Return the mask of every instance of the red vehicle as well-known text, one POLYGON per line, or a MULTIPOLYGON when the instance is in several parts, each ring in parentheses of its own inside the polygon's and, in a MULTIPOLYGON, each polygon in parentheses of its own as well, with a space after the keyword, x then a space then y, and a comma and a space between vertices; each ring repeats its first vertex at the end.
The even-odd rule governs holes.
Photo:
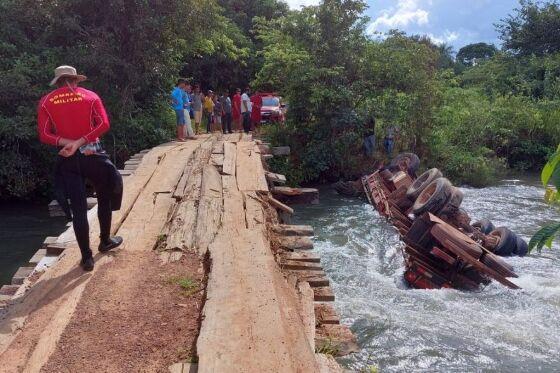
POLYGON ((267 123, 271 122, 276 123, 283 123, 285 119, 285 105, 281 101, 281 97, 280 97, 273 93, 261 93, 263 104, 261 110, 261 123, 267 123))

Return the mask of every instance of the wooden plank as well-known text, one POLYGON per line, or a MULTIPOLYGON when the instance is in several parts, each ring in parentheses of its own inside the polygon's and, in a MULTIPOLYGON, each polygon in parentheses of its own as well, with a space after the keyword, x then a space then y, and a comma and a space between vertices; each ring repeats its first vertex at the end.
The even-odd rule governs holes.
POLYGON ((286 205, 281 202, 270 196, 269 198, 268 196, 268 202, 274 207, 290 215, 294 213, 294 210, 290 207, 286 205))
POLYGON ((133 171, 137 169, 138 167, 138 165, 136 164, 125 164, 124 166, 124 170, 128 170, 133 171))
POLYGON ((47 236, 43 242, 42 247, 44 250, 49 244, 53 244, 57 242, 58 237, 56 237, 48 236, 48 238, 47 236))
POLYGON ((279 147, 272 147, 271 150, 272 155, 277 156, 286 156, 290 154, 290 147, 288 146, 281 146, 279 147))
POLYGON ((133 171, 131 170, 124 170, 121 169, 117 171, 119 172, 121 176, 129 176, 133 174, 133 171))
POLYGON ((312 240, 308 237, 302 236, 280 236, 278 239, 280 245, 282 249, 289 250, 313 250, 313 244, 312 240))
POLYGON ((28 277, 30 276, 34 269, 34 267, 20 267, 16 272, 12 278, 12 282, 11 280, 12 285, 19 285, 23 284, 24 280, 28 277))
POLYGON ((226 175, 235 175, 236 162, 236 158, 237 148, 235 143, 227 142, 224 145, 224 157, 222 173, 226 175))
POLYGON ((274 173, 267 171, 265 171, 265 176, 269 182, 277 184, 285 184, 287 181, 285 176, 280 174, 274 173))
POLYGON ((222 154, 212 154, 211 159, 211 164, 215 166, 222 167, 223 165, 224 159, 224 155, 222 154))
POLYGON ((3 285, 0 289, 0 295, 7 295, 11 296, 15 294, 19 288, 20 286, 21 285, 16 285, 10 284, 12 285, 7 284, 9 285, 3 285))
POLYGON ((275 198, 284 203, 293 204, 309 204, 307 203, 315 204, 319 204, 319 193, 318 189, 314 188, 294 188, 282 186, 274 186, 271 191, 275 198))
POLYGON ((321 264, 313 262, 301 261, 297 260, 293 260, 285 259, 287 260, 282 260, 280 264, 282 269, 297 270, 321 270, 323 269, 321 265, 321 264))
POLYGON ((208 246, 213 240, 221 224, 223 205, 222 180, 220 175, 214 166, 206 165, 203 169, 201 189, 201 198, 200 198, 195 231, 195 246, 200 254, 206 253, 208 246))
POLYGON ((300 305, 300 315, 301 313, 304 329, 304 331, 312 350, 315 350, 315 331, 316 323, 314 307, 314 294, 313 290, 307 282, 299 282, 298 285, 300 305))
POLYGON ((295 276, 300 281, 305 281, 309 283, 311 287, 318 287, 329 286, 330 282, 323 271, 319 271, 315 270, 313 271, 309 270, 305 271, 292 271, 288 270, 287 273, 295 276))
POLYGON ((237 144, 236 163, 236 174, 239 191, 253 191, 268 192, 268 185, 265 177, 260 155, 255 150, 255 144, 252 142, 240 142, 237 144))
POLYGON ((212 154, 224 154, 224 142, 222 141, 218 141, 216 142, 215 142, 212 148, 212 154))
POLYGON ((313 227, 308 225, 289 225, 281 224, 273 226, 273 231, 279 235, 288 236, 313 236, 314 232, 313 227))
POLYGON ((41 259, 47 255, 47 249, 41 248, 43 249, 40 249, 29 259, 28 264, 33 265, 37 265, 41 260, 41 259))
POLYGON ((242 193, 238 190, 235 176, 231 175, 223 175, 222 178, 223 191, 224 201, 223 200, 224 205, 223 226, 234 231, 240 229, 246 229, 246 215, 244 207, 244 202, 242 193))
POLYGON ((319 263, 320 261, 320 257, 318 254, 310 252, 284 252, 281 254, 281 258, 288 260, 295 260, 303 262, 319 263))
POLYGON ((250 229, 259 228, 259 227, 264 229, 265 219, 263 208, 261 202, 262 200, 257 196, 255 192, 247 192, 242 194, 244 198, 246 215, 245 219, 247 228, 250 229))
POLYGON ((61 254, 67 248, 66 245, 58 243, 53 243, 55 244, 49 244, 46 249, 46 255, 49 256, 57 256, 61 254))
POLYGON ((314 294, 314 300, 320 302, 326 302, 333 301, 335 300, 335 296, 330 286, 324 286, 322 287, 315 287, 313 288, 314 294))
POLYGON ((324 303, 315 303, 314 306, 315 316, 318 324, 340 324, 340 319, 337 312, 332 304, 324 303))

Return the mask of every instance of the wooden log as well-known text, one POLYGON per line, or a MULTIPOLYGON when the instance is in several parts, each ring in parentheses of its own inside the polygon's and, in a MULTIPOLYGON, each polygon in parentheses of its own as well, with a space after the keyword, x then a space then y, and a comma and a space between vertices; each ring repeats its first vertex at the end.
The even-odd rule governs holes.
POLYGON ((302 236, 280 236, 278 241, 282 249, 291 251, 296 250, 313 250, 313 244, 312 240, 308 237, 302 236))
POLYGON ((125 164, 124 166, 124 170, 128 170, 133 171, 137 169, 138 167, 138 165, 136 164, 125 164))
POLYGON ((340 319, 335 309, 331 304, 325 303, 315 303, 314 306, 315 316, 318 324, 340 324, 340 319))
POLYGON ((265 144, 259 144, 257 143, 258 148, 261 154, 270 154, 271 150, 270 151, 270 146, 265 144))
POLYGON ((140 153, 139 153, 132 155, 130 158, 130 160, 137 159, 142 159, 144 156, 144 154, 140 153))
POLYGON ((285 176, 280 174, 274 173, 267 171, 265 171, 265 176, 270 183, 279 184, 285 184, 287 181, 285 176))
POLYGON ((152 150, 150 149, 147 149, 140 151, 139 154, 143 154, 144 155, 152 150))
POLYGON ((273 226, 273 231, 279 235, 288 236, 313 236, 314 232, 313 227, 308 225, 286 225, 282 224, 273 226))
POLYGON ((224 145, 224 157, 222 173, 226 175, 235 175, 236 161, 236 154, 237 152, 235 143, 227 142, 224 145))
POLYGON ((274 207, 290 215, 294 213, 294 210, 290 207, 286 205, 272 197, 269 197, 268 200, 269 203, 274 207))
POLYGON ((272 147, 271 150, 272 155, 277 156, 286 156, 290 154, 290 147, 288 146, 281 146, 279 147, 272 147))
POLYGON ((29 259, 28 264, 31 265, 35 266, 36 265, 41 261, 41 259, 47 255, 47 249, 45 248, 41 248, 43 249, 40 249, 29 259))
POLYGON ((290 260, 295 260, 303 262, 318 263, 320 262, 320 257, 318 254, 310 252, 285 252, 281 254, 281 258, 283 259, 290 260))
POLYGON ((313 288, 314 294, 314 300, 318 302, 328 302, 333 301, 335 300, 335 296, 330 286, 324 286, 322 287, 315 287, 313 288))
POLYGON ((257 196, 255 192, 247 192, 243 194, 246 214, 246 225, 248 229, 253 229, 259 227, 263 228, 265 223, 265 218, 262 204, 261 203, 262 200, 257 196))
POLYGON ((263 154, 262 153, 261 158, 266 161, 272 159, 274 156, 271 154, 263 154))
POLYGON ((268 184, 265 177, 262 162, 259 154, 255 151, 256 145, 252 142, 241 142, 237 144, 236 165, 236 175, 239 191, 251 191, 268 192, 268 184))
POLYGON ((316 331, 316 343, 317 349, 327 346, 332 350, 335 350, 334 356, 343 356, 359 351, 359 347, 357 343, 356 338, 347 326, 343 325, 337 325, 323 324, 318 327, 316 331))
POLYGON ((119 172, 121 176, 129 176, 133 174, 133 171, 131 170, 121 170, 123 169, 117 171, 119 172))
POLYGON ((49 256, 57 256, 61 254, 66 248, 66 246, 62 244, 56 243, 52 244, 49 244, 46 248, 46 255, 49 256))
POLYGON ((284 203, 293 204, 309 204, 307 203, 315 204, 319 204, 319 193, 318 189, 312 188, 301 188, 281 187, 277 186, 273 187, 271 191, 275 198, 284 203))
POLYGON ((133 165, 138 165, 142 162, 141 161, 140 159, 130 159, 124 162, 125 166, 126 165, 128 164, 133 165))
POLYGON ((12 278, 12 282, 11 280, 12 285, 19 285, 23 284, 24 280, 33 272, 34 268, 35 267, 20 267, 16 272, 12 278))

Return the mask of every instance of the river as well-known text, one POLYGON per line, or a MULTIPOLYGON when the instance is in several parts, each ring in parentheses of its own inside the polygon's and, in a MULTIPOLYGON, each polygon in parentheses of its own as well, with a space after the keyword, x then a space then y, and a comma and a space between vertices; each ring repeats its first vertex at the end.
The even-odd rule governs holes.
POLYGON ((28 261, 39 248, 47 236, 58 236, 65 228, 66 222, 64 218, 53 218, 49 216, 47 205, 25 204, 10 204, 4 203, 0 205, 0 286, 11 283, 12 277, 19 267, 27 265, 28 261))
MULTIPOLYGON (((397 232, 364 200, 342 197, 325 187, 321 192, 321 204, 297 207, 294 224, 312 224, 315 229, 315 248, 321 254, 322 262, 336 296, 335 306, 341 315, 341 321, 350 326, 357 337, 362 351, 339 360, 347 368, 358 371, 376 365, 382 372, 560 372, 560 247, 556 240, 552 250, 545 249, 541 254, 535 253, 523 258, 506 258, 514 267, 519 278, 513 280, 523 290, 510 290, 495 282, 476 292, 449 290, 408 290, 402 278, 404 267, 397 232)), ((560 219, 560 212, 543 203, 543 188, 536 183, 511 179, 502 181, 498 186, 479 189, 462 188, 465 195, 463 206, 474 220, 485 217, 491 219, 496 226, 507 226, 527 240, 542 224, 560 219)))

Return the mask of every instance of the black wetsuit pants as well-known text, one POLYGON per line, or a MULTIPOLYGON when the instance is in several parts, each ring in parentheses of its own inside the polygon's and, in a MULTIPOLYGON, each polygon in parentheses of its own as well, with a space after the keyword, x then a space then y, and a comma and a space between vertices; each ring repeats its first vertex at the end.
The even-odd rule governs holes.
POLYGON ((73 219, 73 226, 75 234, 82 256, 82 260, 92 257, 89 239, 89 226, 87 216, 87 199, 85 181, 89 180, 95 189, 97 197, 98 215, 100 230, 100 240, 109 240, 111 225, 112 211, 120 209, 123 187, 121 175, 105 153, 86 156, 77 151, 72 157, 59 157, 55 174, 58 179, 56 184, 64 188, 64 193, 70 200, 73 219))

